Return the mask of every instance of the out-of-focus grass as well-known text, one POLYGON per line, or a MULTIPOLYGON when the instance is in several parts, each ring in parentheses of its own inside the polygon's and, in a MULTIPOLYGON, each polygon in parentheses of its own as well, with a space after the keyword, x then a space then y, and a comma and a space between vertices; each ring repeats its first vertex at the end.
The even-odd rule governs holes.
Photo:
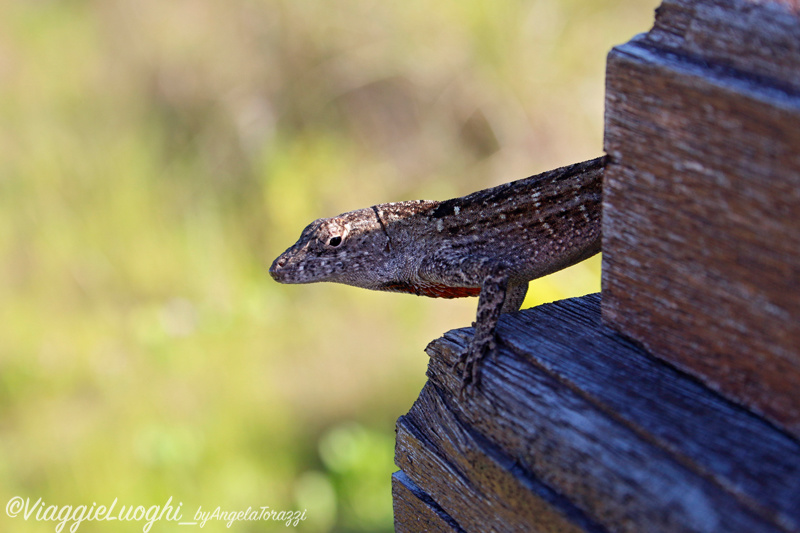
MULTIPOLYGON (((0 480, 2 504, 15 494, 59 505, 119 502, 150 507, 174 497, 189 518, 197 508, 308 508, 302 531, 390 531, 393 421, 407 409, 424 381, 425 343, 448 329, 469 324, 477 301, 434 301, 334 286, 277 286, 266 273, 266 264, 294 240, 308 221, 384 201, 451 197, 598 155, 601 151, 604 59, 609 47, 649 28, 655 2, 582 0, 393 2, 229 1, 16 1, 0 6, 0 480)), ((527 305, 599 290, 598 259, 532 284, 527 305)), ((54 524, 1 517, 3 531, 50 531, 54 524)), ((237 531, 268 531, 274 524, 241 523, 237 531)), ((107 524, 84 523, 81 531, 107 531, 107 524)))

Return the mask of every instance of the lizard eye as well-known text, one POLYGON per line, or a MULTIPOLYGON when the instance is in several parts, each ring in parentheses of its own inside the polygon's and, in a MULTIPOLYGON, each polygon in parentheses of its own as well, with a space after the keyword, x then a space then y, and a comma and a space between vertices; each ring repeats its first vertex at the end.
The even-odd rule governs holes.
POLYGON ((336 218, 327 220, 325 224, 319 229, 318 236, 319 241, 323 246, 335 248, 341 245, 347 237, 350 228, 348 224, 336 218))

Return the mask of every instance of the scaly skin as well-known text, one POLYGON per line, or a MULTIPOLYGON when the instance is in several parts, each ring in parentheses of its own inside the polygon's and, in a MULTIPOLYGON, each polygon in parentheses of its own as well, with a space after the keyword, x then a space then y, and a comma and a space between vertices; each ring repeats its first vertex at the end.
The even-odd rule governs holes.
POLYGON ((423 200, 382 204, 315 221, 304 229, 298 241, 273 262, 269 273, 280 283, 336 282, 374 290, 401 292, 440 298, 480 296, 473 340, 462 358, 464 389, 478 385, 480 362, 494 347, 495 330, 500 314, 518 310, 523 302, 529 281, 575 264, 600 251, 603 157, 541 174, 442 202, 423 200))

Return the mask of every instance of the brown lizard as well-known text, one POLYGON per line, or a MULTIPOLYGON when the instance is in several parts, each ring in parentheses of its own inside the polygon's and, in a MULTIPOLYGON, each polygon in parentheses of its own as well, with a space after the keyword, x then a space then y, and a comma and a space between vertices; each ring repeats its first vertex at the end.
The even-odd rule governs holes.
POLYGON ((478 385, 480 361, 495 348, 495 330, 500 314, 519 310, 525 297, 529 281, 578 263, 600 251, 602 178, 605 156, 445 201, 421 200, 382 204, 314 221, 304 229, 298 241, 273 262, 269 273, 280 283, 336 282, 374 290, 402 292, 432 297, 449 298, 480 296, 473 338, 460 363, 464 365, 462 390, 478 385))

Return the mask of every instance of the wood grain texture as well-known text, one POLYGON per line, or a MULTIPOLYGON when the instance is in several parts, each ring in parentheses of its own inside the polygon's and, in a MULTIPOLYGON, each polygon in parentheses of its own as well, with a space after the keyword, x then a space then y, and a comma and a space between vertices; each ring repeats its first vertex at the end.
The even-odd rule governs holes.
POLYGON ((429 381, 412 410, 398 421, 396 463, 419 490, 465 531, 715 531, 738 532, 800 531, 800 444, 755 415, 722 398, 694 380, 651 356, 601 323, 599 295, 591 295, 503 316, 498 329, 498 357, 485 361, 483 386, 478 393, 462 402, 456 400, 461 378, 452 369, 472 330, 455 330, 429 345, 429 381))
POLYGON ((603 318, 620 331, 645 345, 651 352, 701 379, 707 385, 765 416, 794 435, 800 436, 800 215, 800 13, 795 2, 697 0, 668 0, 660 7, 654 30, 612 50, 608 58, 605 145, 609 155, 604 184, 603 249, 603 318))
POLYGON ((405 472, 412 472, 418 485, 443 489, 436 491, 436 503, 466 531, 497 531, 527 533, 602 531, 578 512, 574 506, 537 480, 532 478, 516 467, 512 459, 503 455, 502 451, 458 420, 441 391, 429 383, 424 389, 411 411, 398 420, 396 463, 405 472), (469 505, 464 505, 464 495, 469 495, 469 505))
POLYGON ((646 35, 646 40, 656 47, 699 60, 710 67, 730 69, 751 77, 762 78, 767 84, 781 86, 787 89, 800 90, 800 26, 797 15, 800 11, 800 1, 796 0, 664 0, 657 10, 654 28, 646 35))
POLYGON ((448 516, 401 471, 392 475, 392 491, 394 511, 395 533, 415 533, 419 532, 442 533, 465 533, 462 529, 448 516))

